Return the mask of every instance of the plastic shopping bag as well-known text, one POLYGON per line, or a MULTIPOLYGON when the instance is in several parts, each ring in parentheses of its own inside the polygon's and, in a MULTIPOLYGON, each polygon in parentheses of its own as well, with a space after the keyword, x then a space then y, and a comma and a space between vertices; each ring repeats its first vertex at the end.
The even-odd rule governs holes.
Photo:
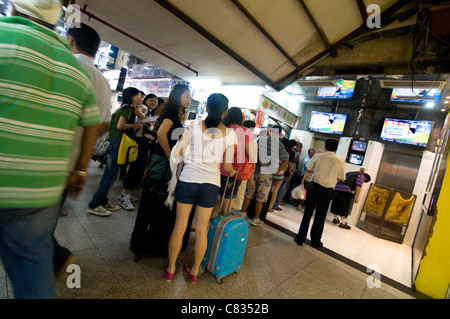
POLYGON ((300 185, 296 187, 291 191, 291 194, 292 198, 299 200, 305 200, 306 198, 306 190, 305 190, 303 185, 300 185))

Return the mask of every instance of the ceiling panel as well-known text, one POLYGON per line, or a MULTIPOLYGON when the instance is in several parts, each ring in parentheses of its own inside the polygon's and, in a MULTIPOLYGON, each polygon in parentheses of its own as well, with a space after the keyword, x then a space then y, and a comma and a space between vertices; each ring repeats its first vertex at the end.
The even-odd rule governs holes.
POLYGON ((242 59, 246 61, 257 69, 275 83, 284 74, 294 71, 296 68, 285 63, 288 60, 283 55, 252 23, 231 1, 217 0, 201 1, 203 0, 171 0, 170 2, 205 29, 211 32, 213 36, 219 39, 227 47, 238 54, 242 59), (209 11, 212 14, 204 14, 209 11))
MULTIPOLYGON (((92 16, 88 23, 97 29, 104 40, 190 82, 199 79, 213 79, 225 84, 267 84, 278 90, 311 72, 316 64, 323 68, 330 64, 337 69, 336 63, 351 64, 353 60, 346 57, 358 58, 362 64, 367 64, 363 56, 359 57, 361 50, 352 52, 352 46, 345 47, 341 45, 364 34, 379 32, 366 28, 364 18, 364 6, 375 4, 380 6, 381 11, 389 10, 392 14, 406 5, 417 6, 418 0, 409 1, 401 0, 221 0, 131 0, 124 1, 114 0, 77 0, 71 1, 80 5, 84 13, 92 16), (390 10, 394 4, 396 10, 390 10)), ((402 41, 397 41, 400 45, 393 54, 396 59, 404 52, 402 41)), ((353 46, 370 47, 353 41, 353 46)))
MULTIPOLYGON (((364 3, 367 9, 368 6, 373 4, 379 6, 382 13, 384 11, 399 1, 395 0, 364 0, 364 3)), ((410 1, 413 2, 415 1, 410 1)))
POLYGON ((199 72, 198 78, 195 73, 165 57, 93 18, 89 19, 86 15, 82 16, 84 21, 96 29, 103 40, 139 57, 144 60, 186 80, 192 82, 200 78, 219 80, 225 84, 265 84, 265 82, 238 62, 202 36, 155 2, 146 0, 115 1, 99 0, 85 1, 86 11, 124 31, 162 52, 199 72), (223 69, 220 73, 217 69, 223 69))
POLYGON ((310 0, 305 2, 310 9, 313 16, 324 32, 330 43, 333 44, 337 42, 361 26, 364 22, 359 10, 356 0, 335 0, 331 1, 327 0, 310 0))
POLYGON ((260 1, 246 0, 241 2, 270 34, 276 41, 292 58, 298 66, 308 61, 312 56, 325 50, 326 46, 320 38, 313 24, 306 13, 302 8, 298 0, 288 0, 280 1, 262 0, 260 1))

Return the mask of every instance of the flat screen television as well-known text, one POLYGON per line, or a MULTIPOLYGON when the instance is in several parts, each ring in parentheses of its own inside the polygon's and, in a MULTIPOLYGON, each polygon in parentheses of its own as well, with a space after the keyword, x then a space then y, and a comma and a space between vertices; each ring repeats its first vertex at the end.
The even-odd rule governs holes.
POLYGON ((329 113, 313 111, 311 113, 311 119, 309 125, 309 130, 314 132, 332 134, 342 135, 343 133, 347 117, 347 114, 329 113))
POLYGON ((351 150, 361 152, 365 152, 367 148, 367 142, 363 141, 361 141, 353 140, 351 146, 351 150))
POLYGON ((355 154, 351 153, 350 155, 349 153, 348 163, 361 166, 363 162, 364 158, 364 155, 355 154))
POLYGON ((337 80, 333 81, 339 86, 337 87, 319 87, 317 91, 316 97, 324 99, 351 99, 355 90, 356 80, 337 80))
POLYGON ((427 147, 429 139, 434 123, 435 122, 429 121, 423 121, 409 120, 397 119, 385 118, 380 138, 386 141, 395 142, 417 146, 423 147, 427 147))
POLYGON ((356 140, 352 139, 348 152, 346 159, 346 162, 352 164, 361 166, 363 163, 365 156, 368 144, 368 142, 366 141, 356 140))
POLYGON ((435 102, 439 101, 440 95, 442 90, 438 88, 427 89, 419 88, 414 88, 414 92, 411 88, 394 88, 392 91, 390 101, 395 102, 421 103, 435 102))

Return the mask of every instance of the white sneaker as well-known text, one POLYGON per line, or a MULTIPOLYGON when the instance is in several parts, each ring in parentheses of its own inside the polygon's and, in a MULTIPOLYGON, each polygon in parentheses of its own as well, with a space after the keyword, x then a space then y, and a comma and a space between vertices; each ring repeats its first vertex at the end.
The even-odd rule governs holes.
POLYGON ((93 208, 88 208, 87 211, 92 214, 99 216, 107 217, 107 216, 111 215, 111 212, 107 210, 101 205, 97 206, 99 207, 93 208))
POLYGON ((134 210, 134 206, 132 205, 128 196, 124 196, 119 202, 120 206, 126 210, 128 211, 132 211, 134 210))
POLYGON ((244 220, 249 220, 249 217, 246 212, 244 213, 242 213, 242 218, 246 219, 244 220))
POLYGON ((251 223, 251 225, 256 227, 260 227, 264 225, 264 221, 263 223, 258 217, 258 219, 254 219, 251 223))
MULTIPOLYGON (((131 193, 127 196, 129 196, 129 201, 131 202, 135 202, 139 201, 139 198, 138 198, 134 196, 131 193)), ((125 194, 123 190, 121 194, 120 194, 118 198, 120 202, 121 201, 124 200, 125 194)))

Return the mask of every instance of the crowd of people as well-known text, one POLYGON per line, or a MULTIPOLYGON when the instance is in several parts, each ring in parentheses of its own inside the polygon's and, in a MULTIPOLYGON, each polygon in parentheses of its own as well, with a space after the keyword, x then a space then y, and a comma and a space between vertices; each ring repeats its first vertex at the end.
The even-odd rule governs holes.
MULTIPOLYGON (((278 125, 262 130, 258 137, 254 134, 255 122, 244 119, 241 109, 228 106, 228 97, 217 93, 210 95, 206 103, 207 118, 194 120, 185 128, 187 109, 192 101, 189 86, 179 84, 174 87, 166 101, 131 86, 123 89, 121 106, 111 115, 109 84, 93 63, 101 39, 94 29, 84 24, 68 29, 66 41, 52 31, 61 13, 60 0, 13 1, 13 16, 0 19, 2 33, 0 48, 9 52, 0 58, 0 131, 2 135, 0 171, 0 257, 11 280, 16 298, 55 298, 55 273, 73 256, 69 250, 59 245, 54 233, 66 196, 76 199, 82 191, 87 179, 87 171, 97 139, 107 131, 109 144, 106 151, 102 178, 87 207, 89 213, 105 218, 121 208, 129 211, 136 209, 132 203, 140 200, 130 192, 140 189, 146 176, 167 182, 172 174, 170 167, 171 158, 183 159, 184 165, 175 188, 176 222, 168 244, 169 262, 162 272, 168 282, 173 278, 189 216, 195 204, 196 208, 194 263, 182 267, 191 282, 196 282, 201 261, 206 251, 208 222, 217 214, 227 214, 234 208, 242 211, 244 219, 250 204, 254 199, 254 217, 250 222, 255 228, 264 224, 260 217, 264 204, 268 203, 268 212, 282 209, 278 206, 289 200, 292 187, 308 183, 305 213, 295 241, 300 245, 305 241, 310 219, 315 209, 316 215, 311 233, 313 246, 320 247, 324 221, 333 188, 339 179, 339 192, 348 193, 371 179, 368 175, 345 175, 344 162, 335 156, 338 141, 331 139, 326 142, 327 153, 314 155, 314 149, 308 151, 308 162, 304 162, 304 171, 295 169, 303 144, 282 137, 282 127, 278 125), (107 197, 122 168, 116 161, 123 133, 131 136, 138 144, 138 158, 125 167, 123 189, 116 205, 107 197)), ((339 209, 350 200, 344 195, 332 209, 343 228, 349 228, 345 221, 347 211, 339 209)))

